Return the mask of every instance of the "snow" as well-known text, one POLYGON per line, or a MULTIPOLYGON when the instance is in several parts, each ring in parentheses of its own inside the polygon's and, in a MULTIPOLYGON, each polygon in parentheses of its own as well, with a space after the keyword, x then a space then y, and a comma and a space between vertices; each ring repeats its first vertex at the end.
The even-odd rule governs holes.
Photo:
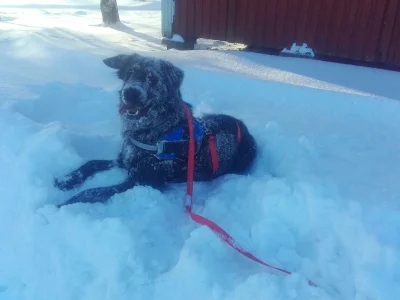
POLYGON ((160 1, 118 1, 122 23, 112 28, 102 27, 98 1, 21 1, 0 4, 0 166, 0 299, 266 299, 400 299, 400 104, 399 73, 383 70, 302 59, 232 51, 166 51, 161 44, 160 21, 160 1), (245 248, 268 263, 295 272, 289 276, 274 272, 240 255, 218 239, 208 228, 196 226, 183 211, 185 185, 173 185, 163 193, 141 185, 114 197, 106 204, 78 204, 58 209, 54 206, 85 188, 121 183, 126 174, 119 169, 99 174, 76 191, 62 192, 52 186, 53 176, 63 175, 89 159, 115 157, 121 146, 116 98, 119 82, 113 71, 102 63, 103 58, 129 51, 167 59, 184 69, 183 97, 195 106, 196 114, 207 112, 229 113, 243 119, 257 138, 261 151, 254 172, 249 176, 226 176, 209 183, 196 183, 194 187, 194 211, 213 220, 226 230, 245 248), (307 278, 317 283, 317 288, 308 286, 307 278))
POLYGON ((172 38, 170 39, 173 41, 184 43, 184 41, 183 37, 178 34, 173 34, 172 38))
POLYGON ((290 49, 284 48, 281 52, 281 53, 285 53, 298 55, 302 55, 306 56, 315 57, 315 55, 312 49, 308 48, 308 47, 307 43, 303 43, 301 46, 297 46, 297 44, 295 43, 293 43, 290 49))

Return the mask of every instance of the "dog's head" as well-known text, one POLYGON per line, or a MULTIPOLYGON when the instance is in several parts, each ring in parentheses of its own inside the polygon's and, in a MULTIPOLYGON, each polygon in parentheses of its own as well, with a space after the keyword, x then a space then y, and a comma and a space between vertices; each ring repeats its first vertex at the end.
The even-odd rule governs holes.
POLYGON ((183 71, 169 62, 164 60, 145 57, 137 54, 127 55, 121 54, 116 56, 104 59, 103 61, 107 66, 117 70, 117 76, 124 82, 120 91, 120 98, 119 111, 127 129, 133 131, 137 131, 161 125, 166 122, 172 122, 172 119, 177 119, 182 115, 180 103, 181 99, 180 89, 184 75, 183 71))

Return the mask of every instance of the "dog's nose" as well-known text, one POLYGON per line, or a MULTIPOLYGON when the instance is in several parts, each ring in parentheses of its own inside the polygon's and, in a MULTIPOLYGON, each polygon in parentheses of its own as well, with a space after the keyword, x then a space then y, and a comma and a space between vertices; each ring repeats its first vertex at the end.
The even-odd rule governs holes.
POLYGON ((133 101, 137 100, 141 97, 142 93, 141 91, 135 88, 130 88, 132 87, 125 89, 123 93, 124 93, 124 97, 125 101, 133 101))

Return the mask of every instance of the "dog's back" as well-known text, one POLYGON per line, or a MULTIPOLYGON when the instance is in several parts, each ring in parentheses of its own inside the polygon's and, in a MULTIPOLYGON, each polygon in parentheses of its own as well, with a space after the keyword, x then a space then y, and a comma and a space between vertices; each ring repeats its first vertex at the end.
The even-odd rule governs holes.
POLYGON ((228 115, 220 114, 211 114, 204 116, 201 120, 206 130, 210 131, 214 138, 216 154, 216 162, 213 161, 210 145, 207 141, 207 135, 204 136, 203 146, 196 158, 196 164, 199 170, 201 169, 203 173, 195 175, 195 180, 206 180, 230 173, 237 174, 243 174, 247 172, 252 165, 256 157, 257 151, 256 143, 254 137, 250 134, 246 125, 240 120, 228 115), (213 163, 218 165, 216 172, 212 173, 213 163))
POLYGON ((239 174, 243 174, 249 171, 253 164, 256 158, 257 154, 257 147, 256 142, 254 138, 250 133, 247 127, 241 120, 237 120, 238 124, 239 124, 242 135, 240 143, 238 146, 238 150, 235 157, 235 162, 233 168, 233 173, 239 174))

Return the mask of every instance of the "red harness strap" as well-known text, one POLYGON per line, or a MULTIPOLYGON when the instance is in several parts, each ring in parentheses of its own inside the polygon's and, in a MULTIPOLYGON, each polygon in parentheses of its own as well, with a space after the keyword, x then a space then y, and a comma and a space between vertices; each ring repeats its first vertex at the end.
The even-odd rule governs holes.
POLYGON ((237 126, 237 141, 239 145, 240 143, 242 138, 240 126, 238 122, 236 122, 237 126))
POLYGON ((208 137, 210 153, 211 153, 212 165, 212 170, 214 175, 217 171, 219 166, 218 159, 218 155, 217 155, 215 143, 214 136, 211 132, 212 131, 207 131, 206 133, 208 137))
MULTIPOLYGON (((265 266, 281 272, 286 274, 290 274, 292 273, 284 269, 278 268, 270 265, 262 261, 244 249, 224 230, 219 226, 210 220, 192 212, 193 183, 194 175, 194 161, 195 151, 194 138, 192 118, 190 111, 184 104, 182 104, 186 114, 188 122, 190 140, 189 141, 188 171, 187 176, 187 193, 185 201, 185 207, 186 211, 190 216, 192 220, 201 225, 205 225, 215 232, 218 237, 219 237, 234 249, 243 255, 256 262, 265 266)), ((242 139, 241 136, 239 125, 238 126, 238 140, 242 139)), ((316 284, 309 280, 309 285, 316 286, 316 284)), ((214 150, 210 151, 213 152, 214 150)), ((215 144, 214 147, 215 150, 215 144)))
MULTIPOLYGON (((212 165, 213 174, 215 174, 217 172, 219 165, 218 161, 218 157, 216 149, 214 136, 211 131, 207 130, 206 133, 208 137, 210 153, 211 153, 212 165)), ((238 122, 236 122, 237 126, 237 143, 240 144, 241 140, 242 139, 240 126, 238 122)))

